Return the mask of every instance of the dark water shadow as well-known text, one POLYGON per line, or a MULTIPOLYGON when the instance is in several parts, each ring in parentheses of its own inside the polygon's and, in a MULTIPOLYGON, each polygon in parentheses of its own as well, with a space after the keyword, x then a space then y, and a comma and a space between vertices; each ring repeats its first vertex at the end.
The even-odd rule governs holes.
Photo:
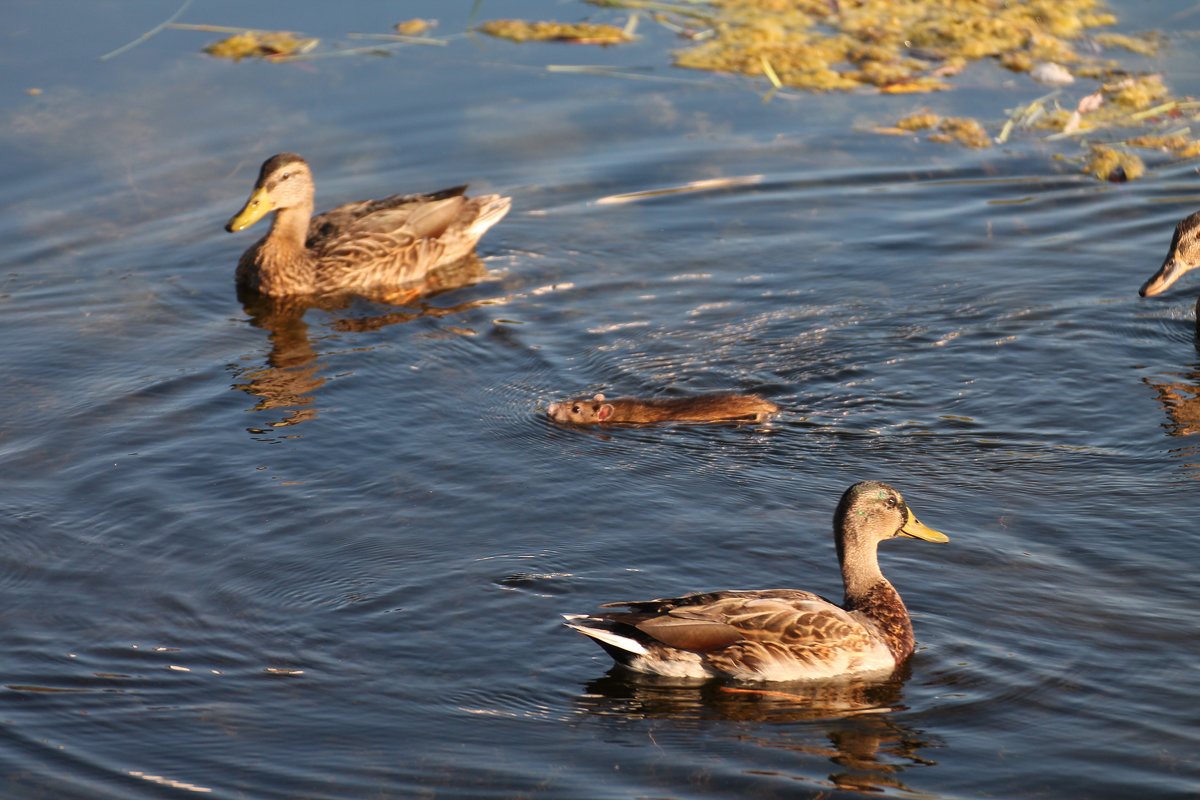
MULTIPOLYGON (((368 332, 426 317, 443 317, 463 312, 490 302, 486 300, 474 300, 447 306, 431 305, 428 301, 438 295, 476 284, 488 274, 482 260, 473 255, 431 272, 422 282, 375 296, 336 294, 315 297, 273 298, 239 287, 238 296, 251 325, 267 332, 270 346, 265 365, 258 367, 237 366, 235 387, 259 399, 252 411, 282 412, 282 416, 268 423, 269 428, 278 429, 316 418, 319 410, 315 403, 315 394, 326 382, 305 314, 313 308, 335 316, 326 326, 331 331, 355 333, 368 332), (345 313, 363 300, 378 304, 393 305, 399 308, 380 314, 361 316, 345 313)), ((254 434, 268 433, 268 428, 250 427, 248 431, 254 434)))
MULTIPOLYGON (((902 703, 903 686, 910 673, 906 666, 889 677, 875 681, 842 681, 749 688, 709 682, 690 684, 638 675, 616 668, 601 678, 587 683, 586 692, 575 699, 578 708, 591 716, 632 720, 673 720, 683 726, 696 721, 717 721, 758 724, 751 732, 739 727, 737 739, 774 751, 789 751, 808 759, 829 760, 828 782, 838 789, 857 792, 918 794, 900 779, 905 770, 915 766, 934 766, 937 762, 922 755, 923 750, 945 746, 941 740, 903 725, 894 714, 907 709, 902 703)), ((779 772, 779 760, 764 759, 764 767, 772 763, 774 773, 779 772)))

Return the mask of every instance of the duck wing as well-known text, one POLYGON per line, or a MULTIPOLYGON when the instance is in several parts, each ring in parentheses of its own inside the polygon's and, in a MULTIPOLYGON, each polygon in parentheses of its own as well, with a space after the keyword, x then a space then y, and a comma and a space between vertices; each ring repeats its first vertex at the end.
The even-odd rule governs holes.
POLYGON ((455 245, 443 236, 461 219, 469 201, 461 193, 463 186, 435 195, 401 196, 342 207, 313 221, 318 233, 310 239, 310 246, 316 256, 319 288, 362 291, 381 286, 399 286, 419 280, 431 269, 448 260, 448 246, 455 245))
POLYGON ((689 638, 738 641, 772 641, 782 643, 835 643, 852 639, 864 626, 848 612, 816 594, 800 590, 779 589, 771 590, 711 592, 646 601, 607 604, 602 607, 626 607, 632 611, 604 615, 624 622, 669 646, 707 650, 713 647, 691 647, 685 642, 689 638))
POLYGON ((856 672, 894 667, 894 662, 877 634, 859 618, 816 594, 799 590, 781 589, 750 591, 728 591, 687 595, 683 597, 607 604, 605 608, 622 607, 630 610, 569 618, 569 625, 606 645, 597 630, 609 634, 606 649, 613 655, 629 642, 619 661, 638 670, 663 674, 714 674, 746 680, 793 680, 831 677, 856 672))
POLYGON ((394 195, 385 198, 347 203, 313 217, 310 223, 307 235, 307 247, 314 250, 321 250, 325 242, 361 225, 366 229, 391 227, 397 224, 402 225, 405 218, 423 206, 452 197, 461 197, 467 189, 467 184, 429 193, 394 195), (385 212, 387 216, 371 219, 375 215, 385 212))

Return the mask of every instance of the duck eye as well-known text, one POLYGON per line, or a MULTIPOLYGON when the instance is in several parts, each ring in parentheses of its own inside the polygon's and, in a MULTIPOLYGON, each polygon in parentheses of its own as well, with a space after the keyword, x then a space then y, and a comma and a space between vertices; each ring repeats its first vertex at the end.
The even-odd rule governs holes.
POLYGON ((888 508, 895 508, 897 505, 897 501, 895 497, 888 497, 886 504, 888 508))

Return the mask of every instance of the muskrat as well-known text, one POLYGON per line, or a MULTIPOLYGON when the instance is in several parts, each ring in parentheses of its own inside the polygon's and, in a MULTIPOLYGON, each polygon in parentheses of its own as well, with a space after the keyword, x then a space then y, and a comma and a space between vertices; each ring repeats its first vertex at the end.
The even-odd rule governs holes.
POLYGON ((753 395, 720 394, 675 398, 640 399, 634 398, 616 398, 608 401, 603 394, 597 394, 592 398, 582 398, 550 404, 547 410, 549 417, 556 421, 582 425, 597 424, 634 424, 676 421, 681 422, 713 422, 746 420, 761 421, 780 410, 776 404, 753 395))

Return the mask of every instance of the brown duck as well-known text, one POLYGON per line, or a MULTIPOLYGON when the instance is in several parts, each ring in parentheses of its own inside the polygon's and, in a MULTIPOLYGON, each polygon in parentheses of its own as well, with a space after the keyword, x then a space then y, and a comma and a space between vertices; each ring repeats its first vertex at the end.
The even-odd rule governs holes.
POLYGON ((882 576, 877 559, 877 544, 893 537, 908 537, 943 543, 949 538, 919 522, 897 490, 885 483, 870 481, 855 484, 845 492, 834 515, 834 533, 844 586, 844 600, 840 606, 810 592, 792 589, 711 592, 645 601, 610 603, 603 608, 623 607, 629 610, 564 616, 566 625, 597 641, 618 663, 633 671, 677 678, 721 678, 739 681, 789 681, 890 674, 912 654, 915 644, 909 615, 896 589, 882 576))
POLYGON ((507 214, 512 199, 496 195, 467 198, 464 185, 428 194, 399 195, 345 204, 313 217, 314 180, 308 164, 300 156, 286 152, 270 157, 262 166, 255 186, 245 205, 225 226, 229 233, 243 230, 274 211, 270 232, 242 254, 235 274, 239 286, 274 298, 342 292, 380 294, 421 281, 429 271, 468 256, 481 236, 507 214))

